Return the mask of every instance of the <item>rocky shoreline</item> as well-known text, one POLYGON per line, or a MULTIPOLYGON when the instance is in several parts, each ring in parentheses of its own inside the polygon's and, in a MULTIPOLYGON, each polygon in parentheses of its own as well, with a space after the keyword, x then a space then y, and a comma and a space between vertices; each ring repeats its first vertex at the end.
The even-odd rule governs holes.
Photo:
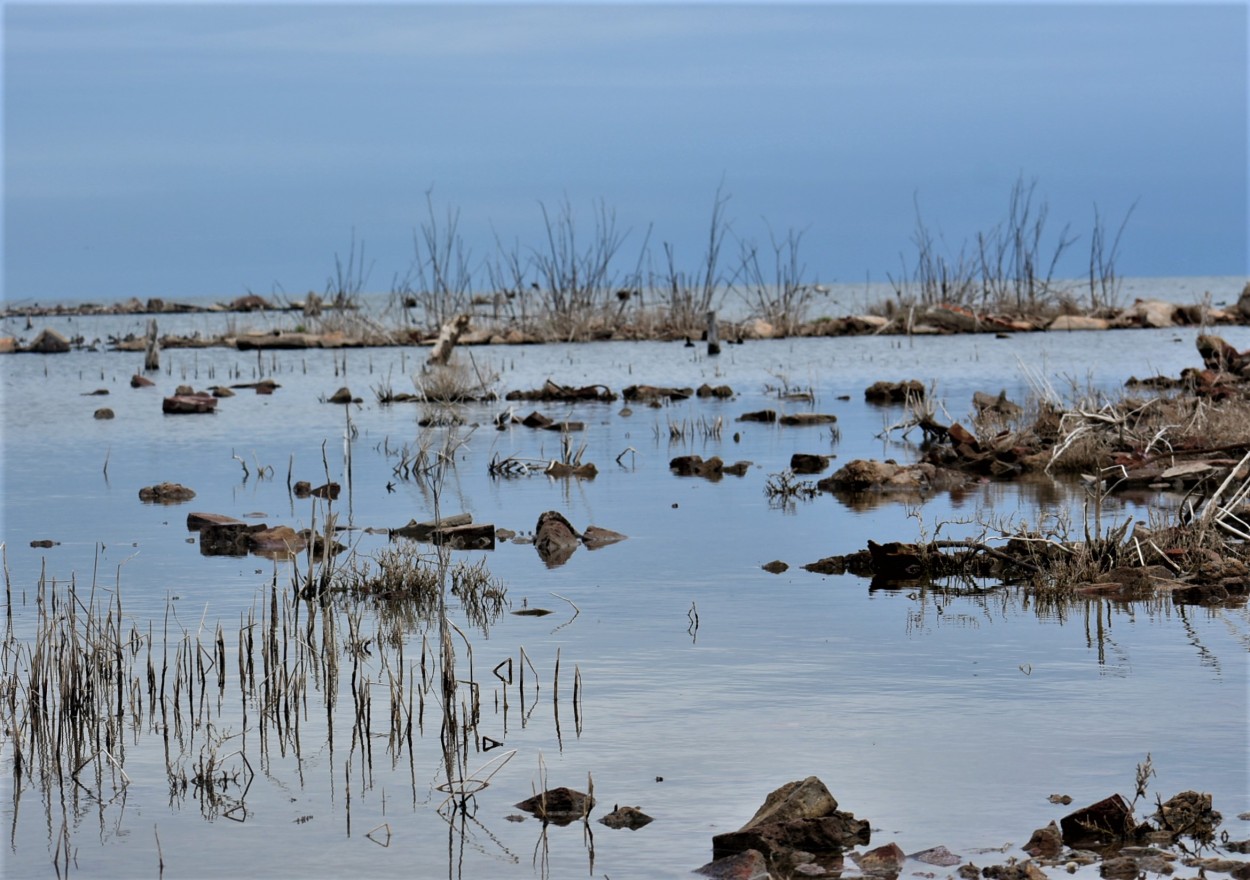
MULTIPOLYGON (((1234 306, 1220 309, 1207 303, 1182 305, 1154 299, 1139 299, 1125 308, 1082 311, 1073 308, 1040 314, 974 309, 955 304, 913 305, 903 309, 892 302, 859 314, 819 318, 798 324, 791 333, 760 318, 717 322, 715 338, 729 344, 788 336, 931 335, 974 333, 1003 334, 1197 326, 1250 325, 1250 287, 1248 283, 1234 306)), ((26 318, 28 330, 34 331, 34 319, 70 316, 299 313, 305 318, 295 329, 223 334, 212 336, 168 334, 159 338, 160 348, 230 347, 241 350, 370 347, 437 344, 440 333, 412 325, 388 328, 367 318, 352 303, 324 303, 314 296, 280 306, 251 293, 230 302, 205 305, 138 299, 112 304, 68 304, 12 306, 0 312, 0 318, 26 318), (334 329, 323 329, 327 313, 336 317, 334 329)), ((588 316, 577 333, 555 332, 540 320, 503 320, 491 314, 457 316, 459 345, 502 345, 539 344, 556 341, 691 340, 690 335, 673 329, 654 315, 640 313, 633 315, 588 316)), ((0 353, 57 353, 76 349, 142 351, 148 340, 132 334, 106 340, 67 337, 52 328, 43 328, 29 341, 23 337, 0 337, 0 353)))

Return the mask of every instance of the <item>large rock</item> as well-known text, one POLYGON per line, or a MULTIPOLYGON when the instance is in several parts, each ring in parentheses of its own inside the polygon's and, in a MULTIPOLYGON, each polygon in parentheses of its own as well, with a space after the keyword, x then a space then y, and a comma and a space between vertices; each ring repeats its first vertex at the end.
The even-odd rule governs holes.
POLYGON ((556 511, 548 511, 540 514, 535 530, 534 545, 544 563, 549 567, 555 567, 567 561, 580 544, 580 536, 566 518, 556 511))
POLYGON ((771 876, 765 856, 757 850, 748 850, 743 852, 717 859, 697 869, 693 873, 720 880, 770 880, 771 876))
POLYGON ((792 851, 815 853, 839 853, 844 849, 868 843, 871 831, 867 821, 857 819, 851 814, 837 810, 837 802, 818 778, 809 777, 803 780, 788 783, 768 795, 764 803, 740 830, 713 836, 713 856, 717 858, 754 849, 771 859, 789 858, 792 851))
POLYGON ((149 503, 173 504, 187 501, 195 497, 195 491, 178 483, 166 482, 141 488, 138 493, 140 500, 149 503))
POLYGON ((55 329, 46 328, 40 332, 25 350, 29 352, 40 353, 65 353, 70 351, 71 345, 69 339, 55 329))
POLYGON ((1105 330, 1109 328, 1110 322, 1106 319, 1082 315, 1060 315, 1047 326, 1046 330, 1062 331, 1105 330))
POLYGON ((560 787, 542 792, 516 804, 517 808, 531 813, 544 821, 559 825, 566 825, 577 819, 582 819, 588 816, 595 803, 593 796, 565 787, 560 787))
POLYGON ((1127 840, 1136 827, 1131 807, 1119 794, 1114 794, 1100 801, 1064 816, 1060 821, 1063 843, 1075 849, 1098 847, 1127 840))

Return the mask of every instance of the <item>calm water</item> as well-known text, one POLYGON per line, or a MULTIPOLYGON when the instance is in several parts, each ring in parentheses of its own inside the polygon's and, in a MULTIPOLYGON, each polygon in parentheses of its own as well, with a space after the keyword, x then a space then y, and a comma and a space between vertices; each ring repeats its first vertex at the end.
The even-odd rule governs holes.
MULTIPOLYGON (((828 495, 785 509, 770 508, 763 487, 798 451, 836 454, 834 467, 855 457, 909 457, 915 450, 883 430, 903 413, 864 405, 862 389, 878 379, 930 381, 952 419, 966 419, 977 389, 1023 398, 1042 378, 1058 391, 1118 388, 1129 375, 1175 374, 1197 362, 1193 329, 1095 334, 790 340, 729 346, 718 359, 678 344, 620 343, 473 350, 478 367, 500 372, 499 390, 535 388, 548 377, 565 384, 730 384, 736 397, 621 412, 623 404, 516 404, 586 423, 584 459, 600 468, 594 481, 489 478, 491 457, 558 458, 558 435, 490 424, 506 403, 464 409, 473 430, 442 495, 443 509, 526 532, 545 509, 628 534, 628 539, 548 569, 529 545, 455 556, 488 563, 515 611, 525 604, 553 610, 546 618, 503 615, 485 632, 455 616, 473 645, 473 676, 482 688, 481 732, 507 748, 469 757, 470 768, 515 749, 465 818, 450 824, 440 812, 438 712, 431 697, 412 754, 393 759, 375 735, 370 763, 350 739, 352 698, 339 683, 334 744, 328 743, 323 693, 310 687, 298 757, 243 732, 237 692, 211 715, 228 753, 243 748, 257 775, 232 816, 170 793, 161 736, 140 723, 125 742, 125 794, 103 800, 71 784, 51 801, 4 770, 5 876, 47 876, 65 823, 78 876, 158 876, 157 836, 168 876, 218 876, 679 877, 711 858, 711 835, 741 826, 773 787, 811 774, 823 778, 843 808, 872 821, 874 847, 894 840, 907 852, 942 844, 983 866, 1008 857, 975 849, 1024 844, 1032 830, 1071 809, 1047 803, 1049 793, 1069 793, 1079 806, 1118 791, 1132 796, 1134 767, 1150 752, 1158 772, 1150 790, 1166 797, 1188 787, 1211 792, 1234 840, 1250 834, 1234 816, 1249 809, 1246 610, 1089 603, 1042 608, 1009 589, 976 596, 872 590, 863 579, 812 575, 798 566, 878 540, 979 532, 979 521, 1010 516, 1036 521, 1038 503, 1072 505, 1071 489, 984 485, 963 496, 854 512, 828 495), (542 783, 585 789, 590 774, 602 816, 615 803, 637 805, 657 820, 638 832, 552 827, 506 819, 542 783), (668 459, 689 452, 755 463, 744 477, 713 482, 672 476, 668 459), (840 431, 735 423, 741 413, 766 407, 837 413, 840 431), (541 684, 523 697, 489 672, 524 649, 541 684), (775 387, 811 389, 814 405, 779 401, 775 387), (688 440, 670 443, 669 423, 688 423, 688 440), (581 674, 581 712, 573 714, 573 670, 581 674), (777 558, 793 566, 778 576, 759 567, 777 558), (719 439, 697 429, 720 417, 719 439)), ((378 406, 371 388, 384 382, 409 391, 421 350, 253 353, 165 351, 157 390, 128 387, 142 356, 106 352, 4 357, 4 535, 17 631, 30 632, 39 573, 110 595, 119 583, 126 619, 145 633, 170 616, 168 643, 222 626, 229 638, 268 594, 276 563, 260 558, 203 557, 184 524, 195 509, 306 527, 313 507, 288 495, 286 480, 345 480, 346 408, 318 402, 344 384, 365 402, 351 409, 352 492, 337 508, 357 528, 396 526, 432 515, 428 494, 394 475, 395 450, 419 443, 416 405, 378 406), (253 381, 261 371, 282 385, 272 397, 241 391, 208 417, 163 417, 160 394, 184 381, 197 387, 253 381), (196 489, 193 502, 167 507, 139 503, 138 488, 169 479, 196 489), (114 408, 116 420, 93 420, 98 406, 114 408)), ((374 730, 386 733, 385 692, 376 656, 361 663, 374 684, 374 730)), ((87 338, 141 328, 141 319, 74 320, 87 338)), ((353 531, 358 554, 380 551, 386 538, 353 531)), ((1250 348, 1250 328, 1220 330, 1239 349, 1250 348)), ((1108 516, 1145 518, 1145 509, 1118 501, 1108 516)), ((405 657, 415 663, 425 628, 414 624, 405 657)), ((192 761, 208 734, 192 741, 192 761)))

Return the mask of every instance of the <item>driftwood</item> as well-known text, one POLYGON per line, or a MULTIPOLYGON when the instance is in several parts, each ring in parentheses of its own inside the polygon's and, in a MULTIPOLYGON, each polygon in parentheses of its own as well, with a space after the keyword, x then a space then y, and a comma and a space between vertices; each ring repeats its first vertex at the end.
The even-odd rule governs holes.
POLYGON ((434 365, 447 365, 452 351, 462 334, 468 330, 470 323, 470 316, 466 314, 460 314, 450 321, 443 325, 427 362, 434 365))

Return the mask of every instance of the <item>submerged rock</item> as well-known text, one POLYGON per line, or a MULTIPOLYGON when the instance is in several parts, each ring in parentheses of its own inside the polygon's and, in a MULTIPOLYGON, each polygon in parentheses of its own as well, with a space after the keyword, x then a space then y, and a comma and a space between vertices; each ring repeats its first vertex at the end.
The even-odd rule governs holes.
POLYGON ((559 787, 544 791, 516 804, 517 808, 530 813, 543 820, 558 825, 565 825, 588 816, 595 803, 593 796, 565 787, 559 787))
POLYGON ((151 486, 141 488, 138 493, 140 500, 149 503, 164 503, 168 504, 184 502, 195 497, 195 491, 178 483, 165 482, 151 486))
POLYGON ((652 817, 642 812, 639 807, 617 805, 611 812, 602 817, 598 821, 610 828, 616 829, 625 828, 636 830, 654 821, 652 817))

